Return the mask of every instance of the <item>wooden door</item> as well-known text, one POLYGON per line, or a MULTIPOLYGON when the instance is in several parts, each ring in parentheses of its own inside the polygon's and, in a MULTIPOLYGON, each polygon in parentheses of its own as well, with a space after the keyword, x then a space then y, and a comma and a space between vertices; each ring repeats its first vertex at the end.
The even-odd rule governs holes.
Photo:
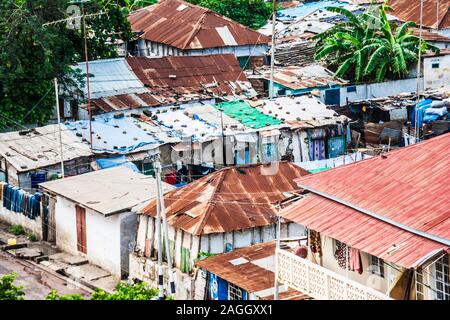
POLYGON ((86 254, 87 252, 86 231, 86 209, 76 205, 76 216, 77 238, 77 249, 78 251, 86 254))

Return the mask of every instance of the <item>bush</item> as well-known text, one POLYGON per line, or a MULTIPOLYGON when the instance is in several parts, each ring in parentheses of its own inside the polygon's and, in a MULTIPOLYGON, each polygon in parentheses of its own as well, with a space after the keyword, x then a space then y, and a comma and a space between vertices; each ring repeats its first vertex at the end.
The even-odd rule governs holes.
POLYGON ((0 279, 0 300, 23 300, 25 294, 22 286, 16 286, 13 284, 15 280, 18 276, 18 274, 13 273, 9 273, 11 274, 6 275, 1 278, 0 279))
POLYGON ((17 236, 26 234, 24 229, 21 225, 15 224, 16 225, 12 225, 9 229, 9 233, 10 232, 17 236))
POLYGON ((27 233, 27 238, 28 240, 33 242, 37 241, 37 237, 33 234, 31 233, 27 233))
MULTIPOLYGON (((121 282, 116 287, 116 291, 110 294, 107 293, 101 289, 97 289, 91 297, 90 300, 151 300, 158 296, 158 290, 150 287, 144 282, 136 284, 129 284, 121 282)), ((84 297, 78 294, 66 295, 59 295, 56 290, 53 290, 47 295, 46 300, 85 300, 84 297)))
POLYGON ((62 296, 57 293, 57 290, 53 290, 46 296, 45 300, 84 300, 84 297, 79 294, 72 294, 62 295, 62 296))
POLYGON ((147 284, 143 282, 135 284, 131 284, 120 282, 116 287, 116 291, 110 294, 105 293, 103 290, 98 290, 92 295, 91 299, 94 300, 150 300, 154 298, 158 295, 158 289, 150 288, 147 284))

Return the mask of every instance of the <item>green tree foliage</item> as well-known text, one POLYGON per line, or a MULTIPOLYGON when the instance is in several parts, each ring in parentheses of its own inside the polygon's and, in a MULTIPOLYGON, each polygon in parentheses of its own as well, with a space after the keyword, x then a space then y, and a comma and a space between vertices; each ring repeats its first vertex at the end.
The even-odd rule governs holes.
MULTIPOLYGON (((150 300, 155 298, 158 294, 158 289, 150 288, 147 284, 143 282, 135 284, 129 284, 121 282, 116 287, 116 291, 110 294, 107 293, 99 289, 95 291, 90 300, 150 300)), ((82 296, 78 294, 66 295, 59 295, 56 290, 52 290, 45 299, 48 300, 85 300, 82 296)))
POLYGON ((209 8, 231 19, 251 28, 258 29, 266 24, 272 13, 272 3, 261 0, 188 0, 188 2, 207 8, 209 8))
POLYGON ((108 294, 101 290, 97 290, 91 297, 92 300, 150 300, 154 298, 158 295, 158 289, 151 288, 144 282, 139 283, 135 284, 129 284, 121 282, 116 287, 116 291, 110 294, 108 294))
MULTIPOLYGON (((53 80, 56 76, 65 90, 73 85, 70 65, 84 60, 84 45, 83 28, 69 28, 67 22, 43 25, 50 22, 77 16, 76 12, 67 10, 73 1, 67 0, 1 0, 0 5, 0 128, 10 127, 14 124, 31 123, 44 124, 52 114, 55 104, 53 90, 53 80)), ((111 58, 118 55, 111 43, 115 43, 119 38, 127 42, 132 34, 124 10, 116 1, 102 0, 92 0, 83 6, 86 14, 103 13, 86 18, 88 37, 89 59, 111 58)))
POLYGON ((335 77, 344 77, 355 82, 368 81, 381 82, 387 78, 394 79, 399 79, 406 76, 412 63, 417 62, 419 49, 424 53, 429 50, 436 51, 440 50, 415 36, 409 28, 416 25, 412 22, 407 22, 398 27, 388 21, 386 13, 390 8, 385 4, 380 6, 372 7, 363 14, 355 14, 343 8, 331 7, 326 9, 341 14, 347 18, 346 22, 338 24, 321 34, 317 35, 314 39, 318 41, 315 60, 325 59, 331 68, 335 69, 335 77))
POLYGON ((157 3, 157 0, 122 0, 121 3, 122 7, 126 9, 127 11, 128 12, 150 5, 157 3))
POLYGON ((6 275, 1 278, 0 279, 0 300, 23 300, 25 294, 22 286, 16 286, 15 287, 14 282, 18 275, 14 273, 9 273, 11 274, 6 275))
POLYGON ((45 300, 84 300, 83 296, 79 294, 75 294, 59 295, 57 292, 57 290, 53 290, 46 296, 45 300))

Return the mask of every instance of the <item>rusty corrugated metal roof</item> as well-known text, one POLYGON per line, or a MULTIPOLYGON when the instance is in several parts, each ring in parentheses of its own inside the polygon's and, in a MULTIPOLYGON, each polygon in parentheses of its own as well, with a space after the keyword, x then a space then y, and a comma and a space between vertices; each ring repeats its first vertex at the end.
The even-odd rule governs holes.
MULTIPOLYGON (((121 59, 95 61, 95 70, 89 73, 94 75, 98 92, 91 101, 91 106, 94 113, 156 106, 210 99, 215 97, 232 96, 246 97, 250 98, 256 95, 256 92, 240 67, 236 57, 232 54, 216 54, 201 56, 180 56, 152 58, 148 57, 137 57, 121 59), (132 80, 134 87, 126 88, 127 79, 132 80), (111 74, 110 70, 116 71, 111 74)), ((86 108, 86 104, 81 107, 86 108)))
MULTIPOLYGON (((108 112, 120 110, 134 109, 134 108, 158 106, 162 104, 162 101, 157 97, 147 92, 142 93, 125 94, 114 96, 104 97, 96 99, 91 100, 91 106, 93 113, 104 112, 108 112)), ((85 109, 86 105, 83 106, 85 109)))
MULTIPOLYGON (((434 42, 450 42, 450 38, 443 35, 439 34, 438 33, 425 30, 422 30, 422 38, 427 41, 434 42)), ((417 28, 413 28, 412 31, 413 35, 419 36, 420 34, 420 30, 417 28)))
MULTIPOLYGON (((275 263, 275 242, 262 243, 240 249, 236 249, 230 252, 210 257, 196 262, 197 266, 208 271, 233 284, 245 290, 250 293, 255 293, 259 291, 266 290, 274 287, 274 272, 258 265, 258 260, 268 258, 273 258, 271 262, 275 263), (241 259, 244 263, 235 265, 231 262, 236 259, 241 259)), ((289 288, 286 292, 281 292, 279 296, 279 300, 302 300, 311 299, 309 296, 293 289, 289 288)), ((273 300, 273 293, 272 295, 262 297, 260 298, 273 300)))
MULTIPOLYGON (((450 28, 450 0, 427 0, 423 2, 423 12, 422 25, 425 27, 443 29, 450 28)), ((389 0, 388 4, 393 10, 392 15, 403 21, 413 21, 417 24, 420 25, 421 0, 389 0)))
POLYGON ((219 54, 215 55, 195 56, 178 56, 154 58, 140 57, 132 57, 126 59, 131 68, 139 79, 151 92, 155 96, 170 103, 174 102, 194 100, 195 97, 207 99, 216 96, 230 96, 243 94, 248 91, 251 86, 241 68, 235 56, 231 54, 219 54))
POLYGON ((134 32, 142 33, 139 37, 153 42, 162 43, 184 50, 246 45, 269 44, 270 38, 240 24, 220 15, 214 11, 179 0, 164 0, 155 5, 150 6, 136 11, 129 15, 129 21, 134 32))
MULTIPOLYGON (((226 168, 220 170, 176 190, 171 191, 164 196, 168 219, 168 223, 174 227, 195 235, 227 232, 272 224, 272 218, 276 213, 276 209, 273 205, 287 197, 282 193, 299 189, 293 180, 309 173, 292 163, 283 161, 266 165, 260 164, 226 168)), ((139 213, 156 216, 156 202, 152 201, 139 213)))
MULTIPOLYGON (((274 71, 274 82, 293 90, 297 90, 320 87, 328 87, 330 82, 339 85, 343 85, 349 82, 339 78, 334 78, 333 73, 322 66, 318 64, 311 64, 311 65, 300 67, 294 66, 280 67, 276 67, 274 71)), ((263 75, 266 80, 270 80, 270 70, 266 70, 263 75)))
MULTIPOLYGON (((450 147, 450 133, 387 153, 382 156, 374 157, 313 175, 296 180, 300 187, 311 188, 348 202, 363 209, 371 211, 414 229, 446 239, 450 239, 450 201, 448 197, 450 190, 450 159, 448 151, 450 147)), ((305 197, 281 212, 282 216, 344 242, 353 247, 397 264, 406 268, 415 267, 423 257, 438 249, 445 250, 450 249, 446 245, 412 233, 392 224, 373 218, 353 208, 313 193, 305 197)))

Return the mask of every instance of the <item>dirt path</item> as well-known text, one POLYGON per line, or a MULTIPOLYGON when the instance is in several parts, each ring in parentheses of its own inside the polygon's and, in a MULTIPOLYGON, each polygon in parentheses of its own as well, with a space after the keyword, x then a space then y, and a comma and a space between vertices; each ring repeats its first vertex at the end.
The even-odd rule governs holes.
POLYGON ((88 296, 91 294, 88 291, 76 286, 65 280, 63 276, 59 277, 51 273, 45 271, 28 261, 15 258, 7 253, 0 250, 0 277, 11 272, 14 272, 20 275, 15 282, 16 285, 24 286, 25 296, 25 300, 43 300, 52 289, 56 289, 61 294, 80 294, 84 296, 88 296))

